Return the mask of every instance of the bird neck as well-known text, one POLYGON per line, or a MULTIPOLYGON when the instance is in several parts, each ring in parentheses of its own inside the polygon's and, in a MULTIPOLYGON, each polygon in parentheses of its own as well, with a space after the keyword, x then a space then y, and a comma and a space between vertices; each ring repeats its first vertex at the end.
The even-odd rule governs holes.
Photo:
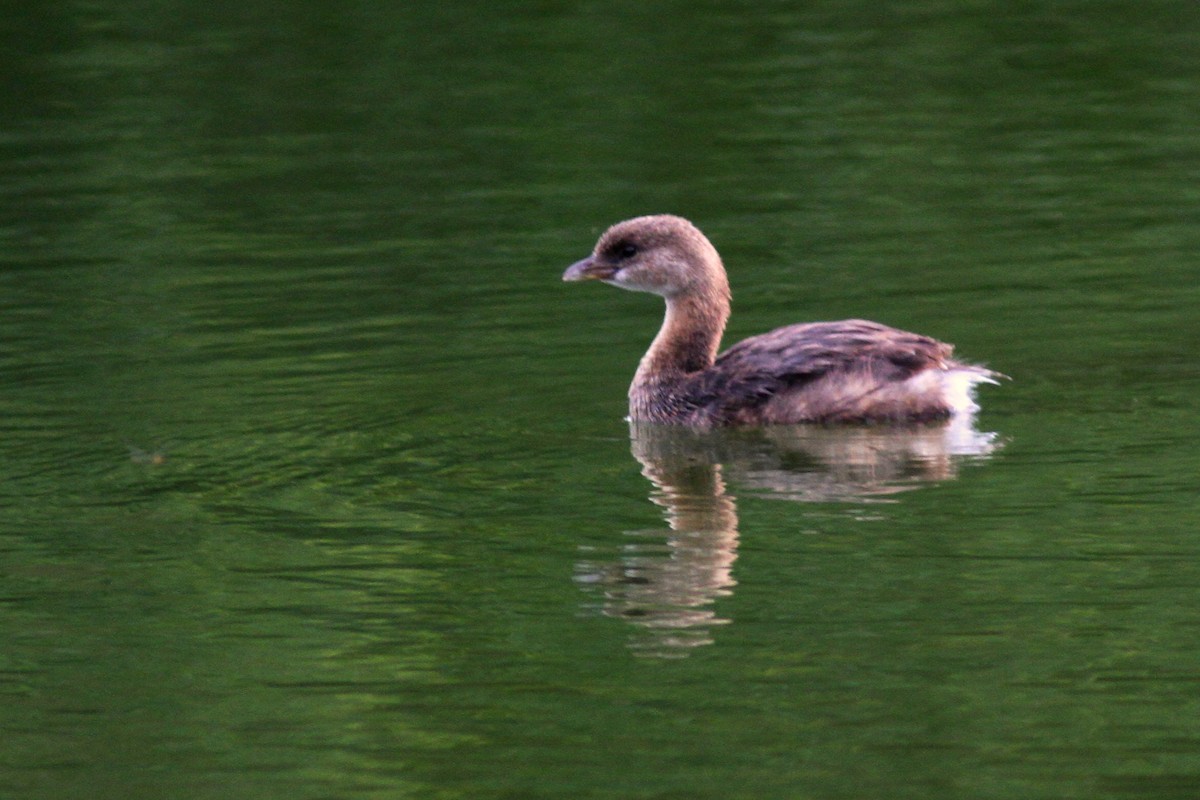
POLYGON ((727 283, 723 281, 716 285, 705 287, 699 290, 666 298, 666 311, 662 327, 640 363, 631 388, 631 395, 640 387, 668 382, 705 369, 713 364, 730 311, 730 298, 727 283))

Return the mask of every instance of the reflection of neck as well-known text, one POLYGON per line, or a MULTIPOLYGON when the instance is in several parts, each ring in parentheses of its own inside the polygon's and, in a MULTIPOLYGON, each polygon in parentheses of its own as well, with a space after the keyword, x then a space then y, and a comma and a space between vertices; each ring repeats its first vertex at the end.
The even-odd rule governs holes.
POLYGON ((659 575, 658 593, 672 605, 690 607, 707 604, 735 584, 730 574, 737 555, 738 519, 735 499, 727 494, 719 463, 691 463, 687 458, 654 459, 639 453, 643 475, 651 481, 657 491, 651 494, 651 500, 665 509, 667 523, 674 534, 669 541, 673 555, 659 575))
POLYGON ((735 501, 727 492, 720 464, 703 464, 689 465, 670 471, 657 464, 648 461, 643 463, 643 473, 659 491, 650 499, 665 509, 667 522, 672 531, 684 533, 697 532, 732 534, 736 538, 738 520, 735 501))

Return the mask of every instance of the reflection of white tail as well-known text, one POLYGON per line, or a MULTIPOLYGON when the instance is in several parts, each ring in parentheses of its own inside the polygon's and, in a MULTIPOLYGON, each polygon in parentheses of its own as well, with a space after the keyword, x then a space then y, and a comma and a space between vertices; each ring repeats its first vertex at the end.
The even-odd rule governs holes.
MULTIPOLYGON (((955 415, 944 428, 943 443, 943 455, 965 458, 986 458, 1002 446, 997 432, 980 432, 975 426, 976 421, 974 411, 955 415)), ((986 382, 996 382, 987 377, 986 382)))
POLYGON ((590 593, 597 593, 599 612, 627 620, 641 631, 630 644, 639 654, 666 657, 685 656, 690 648, 713 642, 711 627, 729 622, 710 607, 718 598, 731 594, 736 583, 732 574, 738 547, 738 515, 734 497, 727 492, 727 482, 762 496, 804 502, 877 502, 934 481, 953 479, 961 463, 985 459, 1002 445, 996 434, 977 431, 973 414, 963 413, 940 425, 859 427, 781 426, 756 429, 700 431, 684 427, 631 423, 631 450, 654 487, 649 498, 663 508, 668 530, 628 531, 609 556, 592 551, 577 565, 576 580, 590 593))

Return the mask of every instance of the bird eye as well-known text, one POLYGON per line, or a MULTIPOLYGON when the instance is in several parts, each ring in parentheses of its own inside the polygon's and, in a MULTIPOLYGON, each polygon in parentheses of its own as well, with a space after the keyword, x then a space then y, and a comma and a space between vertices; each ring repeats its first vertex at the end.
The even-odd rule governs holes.
POLYGON ((625 243, 619 250, 620 257, 624 259, 630 258, 636 255, 638 251, 638 249, 636 245, 629 243, 625 243))

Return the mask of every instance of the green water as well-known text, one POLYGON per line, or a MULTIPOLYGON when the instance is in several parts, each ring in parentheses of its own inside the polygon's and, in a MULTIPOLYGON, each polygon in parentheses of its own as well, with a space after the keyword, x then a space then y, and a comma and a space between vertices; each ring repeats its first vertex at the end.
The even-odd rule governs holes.
POLYGON ((1200 323, 1200 6, 1188 2, 634 3, 93 3, 33 1, 0 16, 0 575, 0 798, 1195 798, 1200 791, 1200 323), (692 217, 725 255, 736 301, 728 341, 794 321, 861 316, 934 335, 1013 379, 981 391, 982 413, 968 432, 784 430, 707 435, 630 430, 624 421, 626 385, 662 314, 657 298, 558 280, 611 221, 662 210, 692 217))

